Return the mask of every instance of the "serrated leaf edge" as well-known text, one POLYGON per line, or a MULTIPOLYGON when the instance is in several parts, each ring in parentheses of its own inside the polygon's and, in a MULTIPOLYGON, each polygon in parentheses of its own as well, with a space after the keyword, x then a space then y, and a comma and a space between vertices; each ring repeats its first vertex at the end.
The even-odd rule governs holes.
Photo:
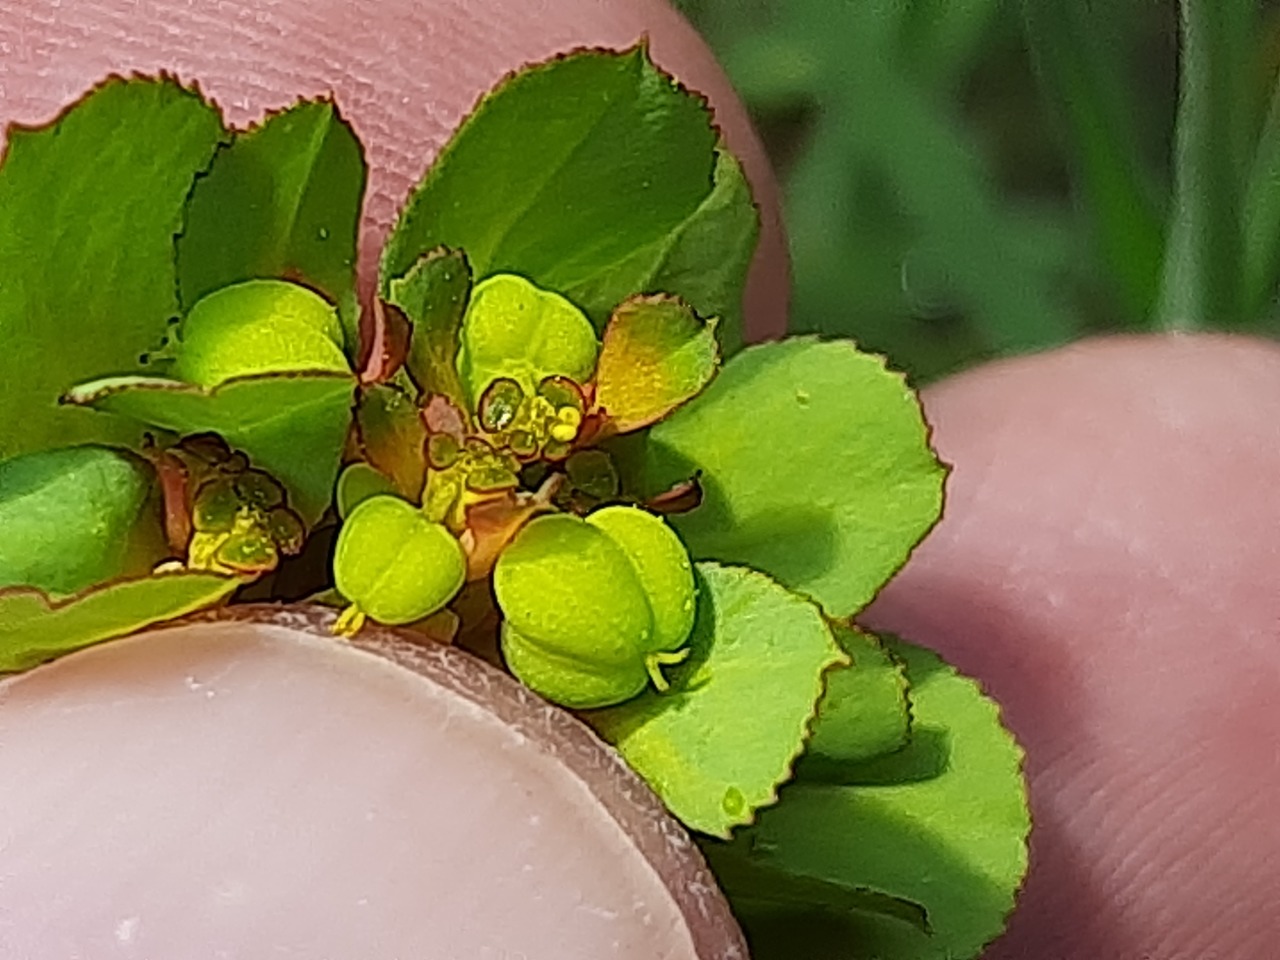
POLYGON ((865 604, 857 609, 841 613, 829 612, 813 596, 802 590, 787 588, 790 592, 815 604, 826 619, 836 622, 849 621, 872 605, 884 588, 909 562, 919 547, 945 517, 948 498, 947 487, 954 465, 942 458, 933 442, 935 428, 928 418, 917 390, 913 387, 907 374, 891 366, 888 357, 881 353, 863 350, 852 337, 827 337, 817 334, 802 334, 749 345, 736 352, 730 360, 780 345, 839 345, 849 348, 859 355, 876 360, 885 373, 899 382, 912 401, 924 427, 924 439, 927 447, 941 472, 938 511, 931 523, 923 529, 897 566, 888 574, 865 604))
MULTIPOLYGON (((183 201, 181 221, 171 240, 173 252, 175 301, 181 311, 190 309, 193 304, 185 304, 181 295, 181 280, 178 269, 179 245, 187 234, 191 201, 200 184, 210 176, 220 157, 233 148, 242 137, 252 136, 274 119, 303 106, 326 105, 330 107, 333 120, 349 129, 360 153, 367 187, 367 152, 365 146, 337 103, 336 94, 331 91, 314 97, 300 96, 287 105, 265 111, 261 118, 243 127, 227 127, 223 117, 225 136, 216 146, 207 164, 196 173, 183 201)), ((328 295, 302 280, 291 277, 290 281, 308 289, 336 307, 328 295)), ((205 98, 205 102, 217 108, 216 103, 205 98)), ((0 165, 4 161, 0 155, 0 165)))
MULTIPOLYGON (((21 585, 0 588, 0 601, 13 597, 32 596, 48 614, 53 614, 122 585, 153 580, 197 577, 218 579, 226 582, 227 590, 211 603, 185 608, 171 615, 144 618, 135 628, 56 653, 41 662, 47 662, 100 643, 130 635, 158 623, 176 619, 224 602, 237 589, 254 581, 255 577, 229 576, 201 570, 177 569, 166 571, 154 571, 145 575, 113 578, 64 597, 53 595, 41 588, 21 585)), ((0 668, 0 676, 10 673, 18 673, 31 667, 10 671, 0 668)))
POLYGON ((1019 837, 1023 851, 1022 872, 1017 882, 1010 891, 1009 906, 1001 917, 1001 929, 980 947, 980 953, 997 940, 1008 927, 1008 920, 1018 908, 1018 902, 1026 884, 1029 872, 1030 837, 1034 829, 1033 813, 1030 803, 1030 787, 1026 767, 1027 751, 1006 721, 1003 704, 987 691, 980 679, 963 671, 938 651, 885 631, 872 631, 860 627, 863 631, 878 639, 895 660, 900 660, 885 642, 885 637, 929 651, 951 670, 955 679, 970 687, 989 710, 999 729, 1012 748, 1014 756, 1014 768, 1021 785, 1021 807, 1025 814, 1026 827, 1019 837))
POLYGON ((730 839, 733 830, 754 824, 759 811, 775 805, 779 800, 779 789, 794 778, 794 766, 804 753, 817 717, 819 703, 826 690, 827 676, 833 668, 850 665, 851 660, 836 641, 821 607, 811 599, 796 591, 791 590, 766 573, 744 565, 722 563, 715 561, 697 561, 695 567, 711 566, 726 570, 740 570, 765 580, 791 596, 813 606, 823 624, 836 656, 823 665, 817 676, 817 692, 812 700, 808 714, 801 722, 800 734, 793 752, 784 762, 780 776, 774 780, 769 793, 764 800, 743 811, 747 819, 729 823, 723 833, 715 833, 690 825, 691 829, 724 840, 730 839))
MULTIPOLYGON (((894 664, 898 688, 902 695, 907 715, 907 731, 908 743, 915 728, 915 706, 912 694, 912 686, 908 675, 906 662, 886 644, 881 634, 865 628, 849 619, 850 618, 832 620, 840 626, 870 639, 876 646, 894 664)), ((905 748, 906 744, 902 747, 883 756, 890 756, 905 748)))
POLYGON ((9 121, 3 127, 3 141, 0 145, 0 169, 2 169, 15 142, 31 135, 47 132, 59 126, 86 101, 101 91, 118 85, 141 84, 156 86, 169 86, 186 95, 197 99, 216 113, 223 128, 223 138, 215 149, 215 154, 231 133, 226 125, 225 116, 219 104, 213 99, 206 96, 197 81, 185 82, 174 71, 160 70, 155 73, 131 72, 112 72, 78 96, 74 101, 63 107, 50 120, 32 123, 9 121))
MULTIPOLYGON (((662 76, 663 80, 682 94, 696 101, 708 119, 710 128, 716 135, 717 147, 724 140, 722 127, 717 123, 715 109, 706 95, 689 87, 653 60, 650 50, 650 39, 647 30, 630 46, 623 48, 608 47, 603 45, 581 45, 541 60, 529 62, 508 71, 479 95, 447 137, 444 145, 421 176, 408 190, 379 257, 377 289, 379 295, 386 298, 392 280, 403 279, 412 266, 393 276, 387 268, 391 241, 409 221, 414 201, 431 176, 449 162, 459 138, 480 113, 489 101, 502 94, 510 83, 535 73, 551 69, 567 60, 589 56, 624 58, 638 56, 662 76)), ((708 178, 708 194, 715 188, 714 163, 708 178)))
MULTIPOLYGON (((626 430, 630 432, 645 429, 668 418, 707 389, 721 370, 725 361, 724 352, 719 336, 720 316, 704 317, 684 298, 674 293, 636 293, 623 301, 613 310, 601 336, 601 355, 604 351, 610 327, 618 312, 631 305, 650 305, 675 304, 683 308, 711 334, 715 348, 715 355, 710 375, 696 392, 680 401, 655 420, 626 430)), ((609 412, 601 407, 601 412, 607 417, 609 412)))

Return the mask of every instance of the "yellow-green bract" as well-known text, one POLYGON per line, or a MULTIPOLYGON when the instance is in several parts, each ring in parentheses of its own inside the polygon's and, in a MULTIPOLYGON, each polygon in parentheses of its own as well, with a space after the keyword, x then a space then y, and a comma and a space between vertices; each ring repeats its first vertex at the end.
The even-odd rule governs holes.
POLYGON ((218 289, 195 304, 181 326, 182 342, 172 371, 176 377, 204 387, 213 387, 233 377, 267 373, 303 371, 348 371, 348 364, 340 346, 343 334, 337 311, 326 300, 305 287, 284 280, 252 280, 218 289))
POLYGON ((361 501, 344 523, 336 544, 333 568, 337 590, 369 617, 384 624, 405 624, 431 615, 452 600, 465 581, 466 559, 460 544, 443 525, 431 522, 417 507, 398 497, 382 494, 361 501))
POLYGON ((692 628, 694 613, 694 584, 690 559, 678 538, 661 519, 636 507, 607 507, 584 519, 564 514, 538 518, 526 526, 500 557, 494 571, 494 590, 504 616, 501 647, 508 666, 521 681, 550 700, 575 708, 594 708, 623 702, 641 693, 650 682, 665 686, 660 670, 664 664, 679 662, 685 654, 674 652, 684 645, 692 628))

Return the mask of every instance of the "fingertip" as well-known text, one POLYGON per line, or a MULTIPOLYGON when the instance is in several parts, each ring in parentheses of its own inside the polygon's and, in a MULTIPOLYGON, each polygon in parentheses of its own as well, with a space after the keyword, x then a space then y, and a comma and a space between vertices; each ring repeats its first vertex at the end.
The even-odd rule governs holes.
POLYGON ((1108 338, 976 369, 926 390, 924 400, 942 456, 953 463, 946 517, 868 614, 867 622, 936 648, 983 681, 1026 747, 1034 819, 1032 875, 1008 934, 991 956, 1060 958, 1210 956, 1246 960, 1280 936, 1280 922, 1268 906, 1280 897, 1280 834, 1268 799, 1280 791, 1280 763, 1272 747, 1280 738, 1280 560, 1274 535, 1280 528, 1280 346, 1259 340, 1222 336, 1108 338))

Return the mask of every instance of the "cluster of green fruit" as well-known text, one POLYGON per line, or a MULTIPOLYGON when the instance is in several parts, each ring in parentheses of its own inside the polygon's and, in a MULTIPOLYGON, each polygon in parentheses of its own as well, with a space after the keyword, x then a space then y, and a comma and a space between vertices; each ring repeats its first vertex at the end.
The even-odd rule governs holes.
MULTIPOLYGON (((666 685, 659 668, 685 659, 683 648, 693 625, 695 592, 691 562, 681 541, 662 519, 638 507, 618 505, 599 509, 583 518, 561 512, 538 517, 526 524, 498 558, 493 573, 493 589, 504 618, 501 642, 506 665, 529 687, 566 707, 587 708, 616 704, 640 694, 651 681, 662 690, 666 685)), ((334 553, 336 589, 352 604, 339 620, 338 630, 356 629, 365 615, 386 624, 412 623, 442 609, 458 594, 466 579, 466 556, 457 538, 441 523, 431 521, 418 506, 394 495, 380 494, 362 501, 345 521, 334 553)))
MULTIPOLYGON (((352 634, 367 618, 394 626, 422 620, 446 607, 477 572, 466 554, 465 514, 457 505, 503 484, 493 482, 474 493, 448 478, 458 472, 508 476, 514 486, 520 468, 533 462, 561 465, 574 451, 585 421, 582 387, 593 375, 600 347, 590 321, 566 299, 513 275, 496 275, 475 287, 458 332, 456 372, 482 437, 459 440, 446 433, 430 433, 426 447, 430 473, 420 503, 372 485, 347 508, 333 556, 334 584, 347 606, 334 629, 352 634)), ((663 519, 634 505, 607 505, 582 517, 542 504, 503 548, 492 569, 493 592, 503 618, 501 647, 508 666, 528 687, 561 704, 582 708, 616 704, 640 694, 650 683, 665 689, 661 667, 682 661, 694 619, 695 593, 691 561, 682 543, 663 519)), ((245 373, 275 369, 345 369, 336 315, 328 303, 310 291, 286 281, 256 280, 220 290, 196 304, 185 323, 174 370, 190 381, 210 387, 245 373)))

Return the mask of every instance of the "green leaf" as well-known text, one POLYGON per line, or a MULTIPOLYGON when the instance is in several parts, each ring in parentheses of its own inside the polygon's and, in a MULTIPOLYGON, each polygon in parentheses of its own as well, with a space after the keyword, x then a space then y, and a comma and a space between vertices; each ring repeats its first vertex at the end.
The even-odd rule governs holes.
POLYGON ((822 688, 822 673, 844 659, 817 607, 755 571, 704 562, 697 565, 699 600, 688 662, 670 671, 671 690, 665 693, 650 692, 617 707, 589 714, 587 719, 653 787, 670 811, 693 829, 725 838, 733 827, 750 822, 758 807, 775 801, 777 786, 790 776, 792 761, 799 755, 822 688))
POLYGON ((184 616, 221 602, 246 581, 214 574, 181 571, 119 581, 95 588, 64 601, 54 601, 38 590, 23 588, 0 590, 0 671, 18 671, 96 643, 133 632, 156 623, 184 616))
POLYGON ((819 705, 818 716, 797 772, 811 779, 838 778, 848 765, 898 751, 907 745, 911 724, 908 685, 903 667, 884 648, 877 638, 862 631, 841 626, 833 626, 834 637, 853 662, 828 674, 826 691, 819 705))
POLYGON ((792 874, 781 874, 764 866, 739 847, 712 839, 699 838, 699 845, 722 888, 733 891, 733 903, 736 909, 751 914, 780 914, 779 919, 795 912, 829 911, 843 915, 851 911, 876 914, 910 924, 923 933, 930 933, 927 913, 917 904, 863 887, 851 886, 841 882, 792 874))
POLYGON ((310 373, 267 375, 232 379, 210 390, 175 380, 139 377, 108 378, 80 385, 65 395, 66 402, 132 418, 183 435, 211 432, 219 434, 230 446, 246 453, 257 467, 275 476, 289 491, 291 504, 309 526, 324 513, 331 499, 350 423, 355 383, 350 375, 310 373))
POLYGON ((700 316, 720 318, 717 330, 722 351, 727 357, 743 346, 743 293, 760 232, 759 215, 741 165, 722 142, 717 146, 712 191, 682 224, 648 247, 642 248, 610 274, 602 276, 600 289, 584 285, 573 295, 581 304, 606 304, 617 290, 675 295, 692 305, 700 316))
POLYGON ((416 501, 421 499, 427 471, 426 451, 427 433, 419 408, 408 394, 393 384, 379 384, 361 391, 356 412, 356 420, 361 448, 366 458, 374 468, 391 479, 397 492, 405 498, 416 501))
POLYGON ((605 329, 596 372, 596 402, 619 432, 629 432, 652 424, 699 393, 713 377, 720 361, 715 334, 715 321, 703 322, 683 300, 661 295, 635 298, 620 305, 605 329))
POLYGON ((196 93, 168 80, 112 79, 44 128, 10 128, 0 176, 0 332, 4 345, 0 367, 0 456, 85 441, 130 441, 138 436, 132 425, 57 408, 57 399, 69 386, 90 377, 138 370, 140 357, 158 344, 177 309, 172 243, 193 178, 207 164, 224 132, 218 113, 196 93))
POLYGON ((928 445, 928 432, 916 397, 901 375, 888 371, 882 358, 859 352, 851 342, 794 338, 746 349, 732 359, 703 393, 652 428, 642 462, 631 465, 643 489, 654 495, 697 473, 704 495, 700 508, 672 519, 695 557, 744 564, 768 573, 784 585, 817 600, 830 616, 845 617, 864 607, 940 516, 945 471, 928 445))
MULTIPOLYGON (((1021 768, 1023 752, 1001 724, 998 707, 970 680, 961 676, 932 653, 895 639, 886 639, 888 650, 905 663, 912 691, 915 724, 908 748, 849 769, 844 786, 797 781, 783 790, 780 804, 762 812, 756 824, 734 836, 733 847, 761 870, 774 871, 781 885, 794 876, 875 891, 922 905, 933 932, 928 937, 907 924, 862 913, 828 914, 825 925, 814 925, 811 911, 795 911, 787 921, 792 936, 821 957, 872 956, 882 960, 955 960, 974 957, 1002 930, 1027 866, 1026 839, 1030 823, 1021 768)), ((757 923, 777 924, 778 917, 762 917, 747 905, 738 911, 749 933, 757 923)), ((765 951, 753 949, 755 960, 789 960, 795 953, 765 951)), ((732 903, 736 891, 725 885, 732 903)))
MULTIPOLYGON (((407 272, 420 255, 443 244, 466 252, 477 280, 501 272, 517 273, 570 298, 589 313, 598 329, 623 299, 645 290, 645 276, 675 275, 708 257, 707 243, 724 250, 726 280, 733 280, 743 243, 741 194, 728 167, 724 189, 715 200, 716 136, 706 104, 654 66, 643 43, 622 54, 588 49, 518 72, 483 99, 455 135, 408 204, 385 249, 382 264, 382 289, 407 272)), ((689 295, 694 308, 710 316, 720 307, 689 295)), ((715 291, 734 304, 742 290, 715 291)))
POLYGON ((114 578, 145 573, 167 555, 154 473, 141 458, 111 448, 87 445, 25 454, 0 463, 0 587, 27 586, 65 595, 114 578))
POLYGON ((419 391, 444 395, 459 409, 465 409, 469 400, 459 378, 456 361, 459 344, 459 333, 471 286, 471 272, 465 256, 461 252, 438 248, 419 258, 404 277, 391 280, 387 300, 402 311, 411 324, 412 332, 405 367, 419 391))
POLYGON ((353 358, 358 351, 359 309, 355 285, 356 244, 366 173, 361 144, 330 100, 305 101, 266 120, 260 127, 240 134, 216 154, 210 170, 196 181, 186 208, 185 224, 176 244, 180 298, 185 312, 206 294, 233 283, 256 278, 284 278, 307 284, 338 306, 343 323, 346 354, 353 358))

